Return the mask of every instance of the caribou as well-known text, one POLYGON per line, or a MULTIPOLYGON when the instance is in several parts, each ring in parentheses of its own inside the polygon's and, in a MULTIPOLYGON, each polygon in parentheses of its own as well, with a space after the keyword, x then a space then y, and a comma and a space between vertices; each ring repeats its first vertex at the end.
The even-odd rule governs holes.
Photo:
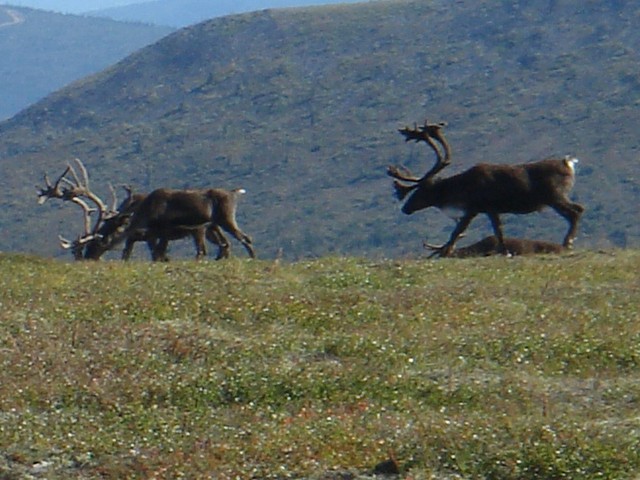
MULTIPOLYGON (((504 237, 504 245, 511 256, 547 254, 559 254, 566 251, 565 247, 557 243, 539 240, 522 238, 504 237)), ((449 256, 456 258, 465 258, 491 256, 504 253, 498 239, 494 234, 465 247, 454 249, 449 256)), ((443 246, 438 246, 425 242, 422 245, 433 253, 430 256, 438 255, 443 246)))
POLYGON ((443 133, 446 123, 429 124, 426 120, 423 126, 406 127, 399 130, 407 141, 424 142, 436 152, 436 163, 421 177, 414 176, 405 166, 388 166, 387 173, 393 178, 396 197, 402 201, 409 195, 402 208, 402 213, 409 214, 431 207, 450 212, 456 212, 457 223, 447 242, 435 250, 435 254, 444 257, 451 255, 457 241, 477 215, 484 214, 489 218, 501 252, 508 255, 509 249, 504 237, 500 215, 508 213, 517 214, 526 214, 550 207, 568 221, 569 227, 562 244, 564 248, 571 248, 577 233, 578 223, 584 210, 583 206, 569 200, 568 196, 574 184, 577 159, 568 156, 515 165, 508 165, 480 163, 461 173, 445 178, 436 178, 437 174, 451 163, 451 149, 443 133))
POLYGON ((70 250, 76 259, 98 260, 106 252, 124 241, 125 245, 122 255, 123 260, 129 259, 135 242, 146 241, 154 261, 167 260, 166 254, 169 242, 191 236, 196 247, 196 259, 207 255, 205 238, 219 247, 216 259, 228 258, 230 254, 230 244, 222 232, 226 230, 242 242, 253 259, 255 255, 251 239, 238 228, 236 218, 237 197, 243 193, 244 189, 230 190, 217 189, 201 190, 177 190, 159 189, 149 194, 134 194, 129 188, 127 198, 118 205, 115 189, 111 187, 113 201, 110 207, 95 193, 90 189, 87 169, 79 158, 73 163, 68 163, 67 167, 54 183, 44 174, 45 187, 39 190, 38 201, 41 205, 51 198, 72 202, 80 206, 84 217, 84 232, 72 241, 59 236, 62 247, 70 250), (208 192, 209 212, 197 211, 201 205, 196 201, 201 192, 208 192), (158 203, 167 192, 173 192, 174 201, 168 201, 169 205, 162 207, 162 214, 158 216, 158 203), (184 219, 190 208, 195 208, 194 221, 184 219), (97 217, 92 221, 92 215, 97 212, 97 217))
POLYGON ((221 230, 227 231, 242 243, 251 258, 256 258, 251 238, 237 226, 236 215, 238 197, 245 193, 244 189, 227 190, 221 189, 193 190, 174 190, 162 188, 147 194, 130 194, 118 209, 119 214, 106 221, 97 232, 98 238, 89 242, 84 255, 88 258, 97 258, 120 243, 125 242, 122 258, 128 261, 135 242, 146 241, 154 261, 167 260, 166 253, 169 241, 191 236, 196 247, 196 258, 201 258, 206 255, 205 239, 218 246, 217 260, 229 257, 231 245, 221 230))

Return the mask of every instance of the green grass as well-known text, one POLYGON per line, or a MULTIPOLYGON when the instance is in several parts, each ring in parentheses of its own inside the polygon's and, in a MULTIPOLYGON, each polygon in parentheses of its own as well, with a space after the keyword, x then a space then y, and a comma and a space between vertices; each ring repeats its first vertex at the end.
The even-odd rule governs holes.
POLYGON ((640 252, 622 250, 603 253, 583 252, 557 257, 423 261, 372 261, 350 258, 325 258, 292 264, 234 259, 226 262, 122 263, 66 263, 25 256, 0 256, 0 452, 0 478, 17 479, 34 475, 50 479, 135 478, 319 478, 333 471, 367 474, 378 463, 393 455, 401 466, 403 478, 574 479, 631 478, 640 468, 640 325, 638 321, 640 252))

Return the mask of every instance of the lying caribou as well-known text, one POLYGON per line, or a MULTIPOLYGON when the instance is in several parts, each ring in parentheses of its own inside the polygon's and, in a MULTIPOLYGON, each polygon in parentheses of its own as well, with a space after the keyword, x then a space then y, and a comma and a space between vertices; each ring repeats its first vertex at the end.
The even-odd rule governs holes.
POLYGON ((170 240, 192 236, 197 250, 197 258, 206 255, 205 238, 220 247, 216 259, 229 257, 230 245, 222 231, 226 231, 243 244, 251 258, 256 258, 251 238, 239 229, 236 219, 237 198, 246 192, 242 189, 231 190, 217 189, 195 190, 175 190, 162 188, 145 195, 133 197, 129 204, 122 207, 120 214, 104 224, 104 228, 98 231, 100 238, 90 243, 85 254, 87 258, 98 258, 106 251, 125 241, 123 259, 128 259, 135 242, 145 240, 151 251, 153 260, 166 260, 166 251, 170 240))
MULTIPOLYGON (((503 240, 506 248, 510 255, 517 256, 526 255, 549 254, 558 254, 567 250, 561 245, 556 243, 538 240, 505 237, 503 240)), ((456 258, 464 258, 490 256, 503 253, 499 240, 494 234, 465 247, 453 249, 449 256, 456 258)), ((430 256, 438 255, 443 246, 436 246, 425 242, 423 246, 433 252, 430 256)))
POLYGON ((460 212, 460 217, 448 241, 435 252, 444 257, 452 255, 456 242, 477 215, 483 212, 490 219, 501 253, 509 252, 502 229, 500 215, 505 213, 524 214, 535 212, 549 206, 569 222, 569 229, 563 241, 564 248, 571 248, 577 232, 578 222, 585 208, 569 200, 568 195, 574 185, 576 158, 550 159, 518 165, 504 165, 480 163, 459 174, 442 179, 435 178, 438 173, 451 163, 451 149, 443 133, 445 123, 430 124, 425 121, 424 126, 411 128, 407 127, 399 130, 406 140, 424 141, 435 151, 437 159, 433 167, 422 177, 415 177, 405 167, 389 166, 387 172, 394 180, 395 194, 400 201, 410 194, 402 209, 402 213, 409 214, 434 206, 442 210, 456 210, 460 212), (443 153, 439 150, 436 141, 442 146, 443 153), (410 185, 402 184, 398 180, 411 183, 410 185))

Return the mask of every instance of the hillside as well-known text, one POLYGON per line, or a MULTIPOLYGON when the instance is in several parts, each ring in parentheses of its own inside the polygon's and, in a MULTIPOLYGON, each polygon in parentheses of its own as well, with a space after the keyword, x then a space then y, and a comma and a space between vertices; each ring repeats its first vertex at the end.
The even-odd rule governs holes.
POLYGON ((4 6, 0 5, 0 92, 0 119, 6 119, 38 100, 74 81, 99 71, 116 62, 136 50, 155 41, 171 32, 171 28, 148 25, 123 23, 110 20, 59 14, 26 8, 4 6))
MULTIPOLYGON (((265 11, 211 20, 177 32, 104 71, 59 91, 0 125, 0 166, 9 176, 0 196, 0 250, 61 254, 54 238, 60 233, 72 238, 81 228, 79 212, 53 205, 36 206, 34 187, 44 171, 57 175, 71 158, 80 157, 89 167, 95 189, 107 196, 107 183, 131 183, 138 191, 160 187, 243 186, 248 192, 240 206, 239 223, 254 239, 260 256, 271 257, 281 250, 288 259, 337 253, 376 256, 420 255, 424 237, 435 244, 445 239, 453 227, 451 220, 436 210, 405 217, 392 197, 384 166, 398 161, 423 172, 433 160, 423 145, 405 144, 396 128, 425 118, 449 121, 447 133, 453 149, 453 163, 444 174, 455 173, 479 161, 513 163, 572 153, 581 159, 573 197, 587 208, 576 247, 633 246, 640 244, 637 114, 638 91, 637 56, 639 6, 631 2, 576 4, 572 2, 537 0, 522 7, 489 1, 431 2, 392 0, 362 4, 265 11)), ((506 233, 559 241, 567 224, 552 212, 521 217, 504 216, 506 233)), ((479 217, 469 230, 469 239, 488 233, 488 221, 479 217)))
POLYGON ((207 0, 155 0, 87 12, 91 15, 102 16, 121 21, 134 21, 176 27, 182 27, 215 17, 249 12, 267 9, 291 7, 301 7, 315 5, 356 3, 363 0, 270 0, 266 2, 262 0, 218 0, 214 2, 207 0))

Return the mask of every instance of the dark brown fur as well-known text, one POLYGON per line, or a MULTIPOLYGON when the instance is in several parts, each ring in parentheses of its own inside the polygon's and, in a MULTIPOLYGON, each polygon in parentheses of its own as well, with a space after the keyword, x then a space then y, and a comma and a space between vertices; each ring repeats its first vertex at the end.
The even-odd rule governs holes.
MULTIPOLYGON (((558 254, 566 251, 565 247, 556 243, 538 240, 504 237, 504 244, 509 254, 514 256, 544 254, 558 254)), ((453 250, 449 256, 457 258, 463 258, 489 256, 503 253, 498 239, 494 234, 468 246, 453 250)), ((437 251, 442 247, 434 247, 429 244, 424 247, 437 251)))
POLYGON ((255 257, 251 239, 240 230, 235 219, 238 195, 244 191, 238 190, 231 191, 220 189, 198 190, 181 190, 159 189, 147 195, 139 194, 134 196, 119 208, 119 215, 104 225, 100 232, 102 239, 86 249, 86 258, 98 258, 107 250, 124 241, 123 259, 128 260, 135 242, 145 241, 150 249, 153 260, 166 260, 166 253, 169 241, 192 236, 199 258, 206 255, 205 237, 219 247, 217 259, 229 257, 230 245, 222 230, 229 232, 243 244, 251 257, 255 257))

